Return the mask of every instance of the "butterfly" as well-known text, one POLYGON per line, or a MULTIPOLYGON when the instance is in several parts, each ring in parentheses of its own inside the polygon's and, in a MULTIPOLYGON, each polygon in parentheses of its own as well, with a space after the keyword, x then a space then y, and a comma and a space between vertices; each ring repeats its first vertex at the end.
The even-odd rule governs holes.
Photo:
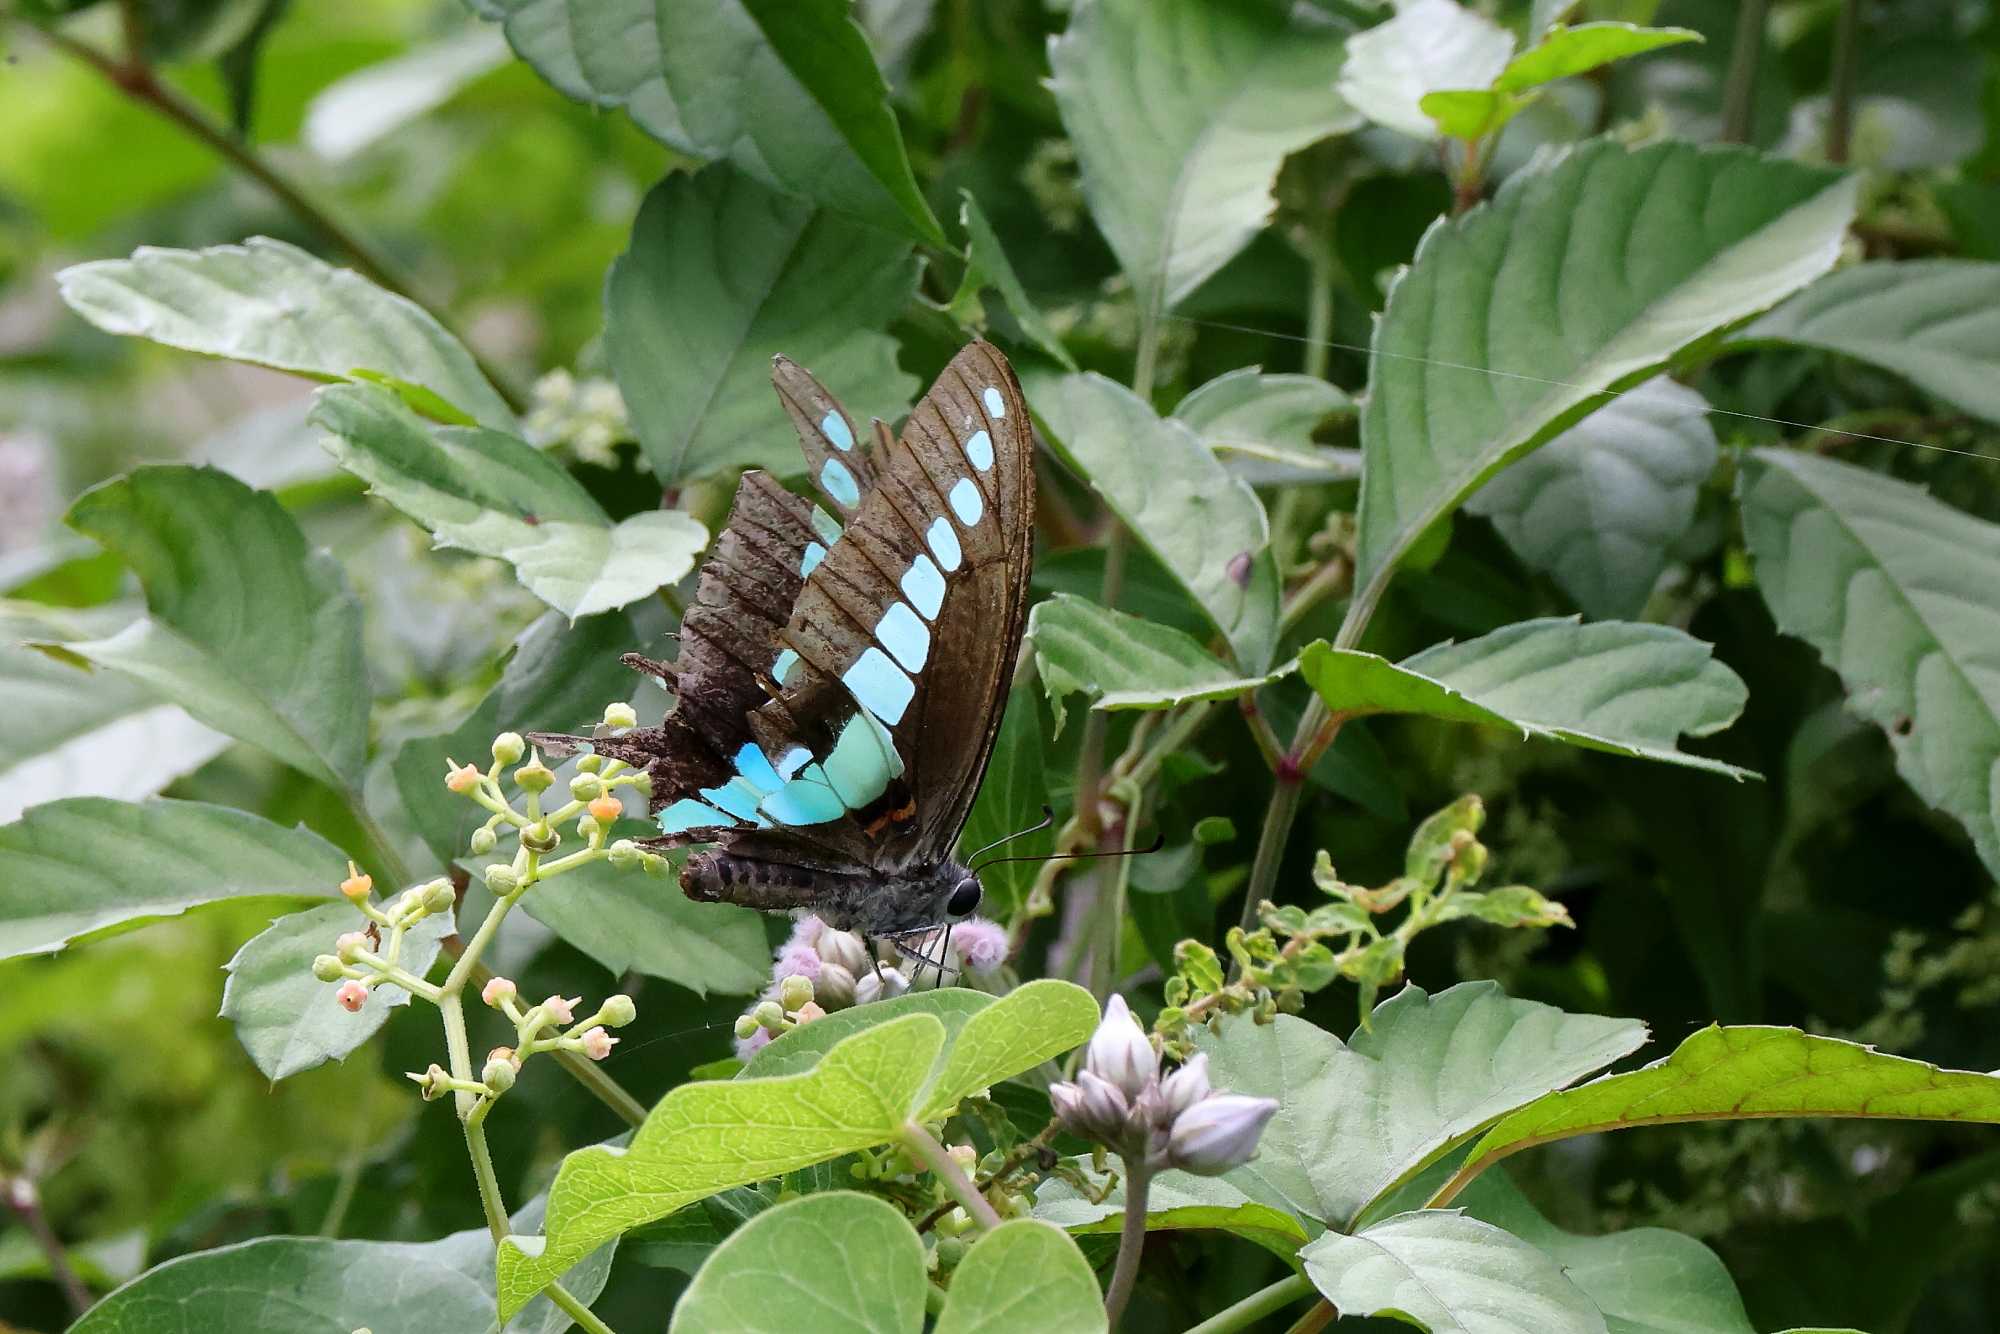
POLYGON ((954 356, 894 439, 878 419, 869 438, 858 437, 849 413, 812 375, 781 356, 774 361, 773 384, 795 428, 821 505, 793 494, 761 470, 742 475, 725 530, 701 573, 672 664, 628 653, 626 663, 661 678, 677 699, 660 726, 590 739, 537 734, 557 751, 586 748, 647 770, 660 847, 711 844, 685 861, 680 882, 690 898, 769 910, 810 909, 831 925, 877 939, 914 935, 971 916, 982 898, 977 876, 952 855, 989 759, 1021 641, 1030 572, 1035 494, 1031 429, 1020 385, 1004 356, 981 340, 954 356))

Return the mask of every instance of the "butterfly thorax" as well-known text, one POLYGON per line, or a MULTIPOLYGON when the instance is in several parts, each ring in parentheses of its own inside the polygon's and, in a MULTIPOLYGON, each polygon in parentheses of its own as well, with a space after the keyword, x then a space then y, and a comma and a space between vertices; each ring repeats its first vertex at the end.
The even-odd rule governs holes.
POLYGON ((976 879, 967 868, 953 860, 891 872, 851 873, 744 857, 719 849, 693 854, 684 865, 680 883, 691 900, 735 903, 765 910, 808 909, 837 929, 850 930, 872 939, 909 935, 963 919, 976 910, 980 898, 976 879))

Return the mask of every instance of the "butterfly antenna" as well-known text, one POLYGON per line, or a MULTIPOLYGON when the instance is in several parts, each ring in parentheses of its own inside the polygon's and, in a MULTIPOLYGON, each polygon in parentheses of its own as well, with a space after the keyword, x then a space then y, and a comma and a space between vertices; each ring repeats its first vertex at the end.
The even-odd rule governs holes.
POLYGON ((1053 810, 1048 806, 1043 804, 1043 819, 1035 825, 1004 836, 970 854, 970 858, 976 858, 993 849, 1020 838, 1051 827, 1054 822, 1053 810))
POLYGON ((1151 845, 1143 848, 1089 853, 1071 853, 995 858, 970 869, 975 873, 993 865, 1027 861, 1068 860, 1079 860, 1147 855, 1160 851, 1164 846, 1164 834, 1158 834, 1151 845))

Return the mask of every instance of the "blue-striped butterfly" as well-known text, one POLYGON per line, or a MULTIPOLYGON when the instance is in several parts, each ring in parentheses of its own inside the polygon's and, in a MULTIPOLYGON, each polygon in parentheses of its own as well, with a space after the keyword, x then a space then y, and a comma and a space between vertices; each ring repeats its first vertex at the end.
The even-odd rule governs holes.
MULTIPOLYGON (((663 679, 677 699, 660 726, 589 740, 598 753, 646 768, 662 846, 714 845, 688 858, 680 880, 689 897, 772 910, 809 908, 832 925, 874 938, 904 936, 966 918, 980 904, 978 878, 952 855, 989 757, 1019 649, 1031 566, 1034 497, 1031 429, 1017 378, 996 348, 976 341, 953 358, 894 440, 880 421, 865 439, 837 400, 806 371, 779 357, 772 376, 824 506, 792 494, 762 471, 742 476, 726 528, 704 568, 671 665, 628 654, 626 662, 663 679)), ((559 750, 584 738, 536 737, 559 750)))

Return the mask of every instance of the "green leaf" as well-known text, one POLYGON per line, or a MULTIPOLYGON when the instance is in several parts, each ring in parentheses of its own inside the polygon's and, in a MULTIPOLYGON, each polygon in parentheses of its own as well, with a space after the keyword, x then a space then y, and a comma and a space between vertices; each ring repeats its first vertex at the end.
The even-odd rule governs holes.
MULTIPOLYGON (((976 850, 1033 827, 1051 803, 1050 786, 1044 762, 1042 711, 1036 686, 1030 681, 1012 688, 982 783, 958 842, 961 860, 976 850)), ((1025 897, 1039 870, 1038 860, 997 863, 979 872, 984 894, 982 913, 999 921, 1009 918, 1025 897)), ((1053 831, 1045 830, 1010 841, 999 855, 1033 858, 1046 855, 1053 846, 1053 831)))
POLYGON ((1012 1219, 976 1239, 953 1272, 950 1289, 933 1334, 1094 1334, 1107 1328, 1106 1315, 1094 1271, 1072 1240, 1063 1231, 1032 1219, 1012 1219))
POLYGON ((896 1140, 909 1122, 942 1118, 966 1095, 1021 1073, 1087 1040, 1097 1021, 1097 1007, 1087 991, 1045 978, 997 1000, 962 991, 929 992, 838 1012, 777 1039, 739 1079, 680 1085, 658 1104, 624 1150, 592 1147, 567 1155, 551 1188, 548 1220, 543 1237, 510 1237, 502 1244, 500 1266, 503 1313, 514 1311, 568 1265, 617 1234, 707 1195, 896 1140), (767 1076, 771 1069, 796 1069, 795 1073, 767 1076), (880 1023, 874 1011, 894 1015, 880 1023))
POLYGON ((130 675, 207 725, 261 749, 334 788, 352 791, 359 786, 368 732, 367 674, 362 660, 359 608, 330 556, 308 549, 299 527, 273 498, 213 469, 150 465, 91 489, 73 504, 66 521, 116 554, 139 576, 151 614, 108 638, 67 645, 75 654, 130 675))
POLYGON ((352 379, 357 370, 376 371, 425 387, 481 423, 510 430, 515 424, 510 408, 484 377, 470 353, 423 308, 350 271, 333 267, 285 242, 255 236, 243 245, 216 246, 195 251, 142 247, 130 258, 73 265, 56 275, 61 297, 88 321, 109 332, 142 337, 174 347, 328 380, 352 379))
POLYGON ((1699 32, 1681 28, 1647 28, 1624 22, 1595 22, 1569 27, 1559 25, 1550 29, 1540 42, 1513 59, 1493 82, 1493 87, 1500 92, 1518 92, 1586 72, 1599 67, 1668 46, 1705 40, 1699 32))
POLYGON ((1201 0, 1090 0, 1075 7, 1067 31, 1050 44, 1051 87, 1076 153, 1091 214, 1132 282, 1143 320, 1173 308, 1237 254, 1268 221, 1274 206, 1272 186, 1285 156, 1357 123, 1331 86, 1341 62, 1343 31, 1318 17, 1290 15, 1279 5, 1214 5, 1201 0))
POLYGON ((1781 631, 1807 640, 1842 678, 1849 709, 1885 729, 1899 772, 1921 798, 1964 824, 1982 860, 2000 874, 2000 804, 1993 779, 2000 754, 2000 687, 1989 666, 2000 617, 2000 528, 1937 501, 1915 486, 1835 461, 1777 450, 1759 450, 1746 460, 1740 489, 1744 528, 1762 592, 1781 631))
POLYGON ((1402 1214, 1379 1222, 1354 1235, 1327 1234, 1302 1250, 1306 1272, 1320 1292, 1345 1316, 1392 1315, 1434 1334, 1608 1334, 1604 1316, 1549 1256, 1499 1228, 1452 1211, 1432 1210, 1402 1214))
POLYGON ((1460 983, 1434 996, 1410 985, 1375 1009, 1371 1024, 1347 1044, 1302 1019, 1280 1014, 1270 1026, 1231 1021, 1218 1033, 1202 1030, 1197 1044, 1208 1053, 1215 1087, 1277 1098, 1287 1113, 1267 1126, 1257 1159, 1226 1177, 1250 1198, 1339 1229, 1350 1225, 1366 1207, 1504 1114, 1623 1056, 1642 1044, 1646 1030, 1636 1021, 1568 1014, 1542 1004, 1508 998, 1493 982, 1460 983))
POLYGON ((304 828, 287 829, 246 812, 194 802, 155 800, 136 805, 99 798, 75 798, 35 806, 20 821, 0 828, 0 883, 8 888, 0 907, 0 957, 54 952, 71 943, 181 913, 201 905, 245 898, 319 899, 331 896, 348 872, 340 851, 304 828))
POLYGON ((1064 696, 1081 691, 1096 710, 1163 709, 1191 701, 1232 697, 1275 680, 1290 668, 1257 677, 1242 678, 1181 631, 1106 608, 1074 595, 1060 594, 1031 608, 1026 633, 1034 648, 1037 673, 1062 725, 1064 696))
POLYGON ((847 1190, 812 1195, 765 1210, 739 1228, 714 1249, 674 1308, 670 1331, 690 1333, 726 1329, 744 1334, 795 1334, 804 1330, 916 1334, 923 1329, 926 1285, 924 1247, 911 1225, 894 1206, 879 1198, 847 1190))
POLYGON ((1787 295, 1832 264, 1854 206, 1855 180, 1734 149, 1668 142, 1635 151, 1597 140, 1574 149, 1549 169, 1515 174, 1490 204, 1433 226, 1391 294, 1373 339, 1369 393, 1360 424, 1364 456, 1356 603, 1363 617, 1410 546, 1504 464, 1546 442, 1602 403, 1601 393, 1646 380, 1674 353, 1787 295))
MULTIPOLYGON (((309 968, 317 955, 333 952, 338 935, 362 927, 361 915, 343 899, 282 917, 242 946, 228 964, 220 1014, 235 1024, 238 1038, 261 1072, 274 1081, 346 1056, 364 1044, 389 1020, 391 1009, 408 1004, 411 994, 392 983, 374 986, 360 1012, 349 1012, 335 1001, 336 987, 313 977, 309 968)), ((404 935, 399 966, 422 978, 438 954, 443 938, 455 930, 451 912, 426 917, 404 935)))
POLYGON ((1338 83, 1339 94, 1370 120, 1420 139, 1435 138, 1436 128, 1419 104, 1425 93, 1447 89, 1484 89, 1504 70, 1514 49, 1514 37, 1493 21, 1450 0, 1408 0, 1391 19, 1351 38, 1338 83))
POLYGON ((989 286, 996 290, 1010 313, 1037 346, 1070 372, 1079 368, 1059 336, 1022 285, 998 237, 971 191, 962 191, 960 223, 967 236, 967 266, 948 308, 960 323, 984 327, 977 299, 981 290, 989 286))
POLYGON ((914 181, 883 78, 844 0, 698 0, 656 7, 648 0, 480 0, 476 7, 485 17, 501 19, 513 47, 559 90, 582 101, 625 108, 642 128, 678 151, 702 160, 726 160, 769 187, 886 229, 942 246, 947 239, 914 181))
POLYGON ((1279 581, 1268 547, 1268 526, 1263 507, 1247 483, 1231 476, 1185 422, 1161 417, 1131 391, 1095 373, 1031 379, 1028 397, 1058 456, 1093 487, 1144 546, 1166 566, 1229 642, 1238 665, 1251 672, 1268 666, 1276 635, 1279 581))
POLYGON ((122 674, 90 668, 65 654, 41 651, 17 641, 86 637, 121 623, 130 613, 75 614, 0 602, 0 695, 9 701, 8 742, 0 758, 0 825, 14 821, 31 805, 74 796, 99 796, 131 801, 154 795, 169 782, 200 767, 230 745, 229 738, 192 719, 178 706, 160 704, 151 691, 122 674))
POLYGON ((789 475, 802 469, 792 426, 770 384, 770 359, 780 352, 809 369, 856 413, 896 417, 916 392, 916 381, 897 368, 895 343, 879 330, 903 311, 914 291, 917 265, 908 242, 784 196, 729 168, 712 167, 694 176, 671 175, 649 194, 635 221, 631 248, 613 264, 607 283, 607 338, 611 363, 651 467, 666 487, 730 469, 759 464, 789 475))
POLYGON ((1857 1043, 1809 1035, 1792 1028, 1712 1025, 1687 1038, 1670 1056, 1641 1068, 1545 1095, 1502 1118, 1473 1146, 1460 1170, 1439 1193, 1444 1200, 1499 1159, 1527 1148, 1583 1134, 1692 1121, 1832 1116, 2000 1124, 2000 1075, 1951 1070, 1879 1052, 1857 1043))
MULTIPOLYGON (((289 1334, 348 1334, 362 1328, 387 1331, 421 1330, 434 1334, 490 1334, 497 1322, 491 1235, 484 1226, 421 1244, 274 1236, 175 1257, 145 1272, 95 1304, 68 1334, 165 1334, 281 1330, 289 1334)), ((614 1248, 607 1246, 562 1276, 566 1288, 585 1305, 596 1299, 610 1270, 614 1248)), ((562 1334, 573 1322, 544 1298, 536 1301, 506 1326, 509 1334, 562 1334)), ((533 1227, 541 1216, 539 1198, 513 1215, 514 1227, 533 1227)))
POLYGON ((1333 712, 1353 717, 1385 712, 1422 714, 1444 720, 1504 727, 1597 750, 1685 765, 1741 778, 1746 770, 1676 749, 1680 735, 1707 736, 1727 726, 1739 715, 1748 693, 1735 673, 1712 657, 1711 646, 1672 627, 1622 622, 1580 622, 1573 617, 1523 621, 1461 644, 1443 643, 1396 664, 1359 651, 1332 649, 1320 640, 1301 651, 1300 671, 1333 712))
POLYGON ((334 162, 350 159, 446 103, 471 84, 510 61, 513 56, 502 36, 491 28, 471 27, 414 47, 403 54, 362 67, 319 90, 307 108, 300 138, 319 158, 334 162))
POLYGON ((539 598, 573 618, 621 607, 680 581, 709 540, 701 522, 679 510, 646 510, 615 524, 587 491, 550 457, 521 439, 484 428, 431 427, 388 391, 358 384, 320 390, 310 421, 330 434, 324 444, 341 466, 368 482, 370 489, 430 531, 440 547, 461 549, 509 561, 521 583, 539 598))
POLYGON ((398 795, 412 824, 434 853, 443 861, 465 858, 470 833, 484 823, 488 813, 466 798, 449 792, 443 784, 448 760, 483 763, 490 758, 490 743, 501 731, 589 731, 608 703, 628 698, 640 679, 619 661, 620 654, 642 648, 639 634, 628 614, 612 613, 581 619, 572 625, 559 613, 548 613, 529 626, 515 641, 499 682, 453 731, 405 741, 391 765, 398 795))
POLYGON ((1799 346, 1817 348, 1864 360, 1892 371, 1926 391, 1992 422, 2000 420, 2000 264, 1950 259, 1864 262, 1832 273, 1731 337, 1724 351, 1749 350, 1764 346, 1799 346))
MULTIPOLYGON (((699 993, 749 994, 767 982, 770 957, 761 913, 732 905, 691 902, 673 879, 598 862, 565 873, 523 897, 522 908, 616 976, 634 971, 671 981, 699 993)), ((611 837, 645 837, 649 828, 636 821, 613 830, 611 837)))
POLYGON ((1438 132, 1447 137, 1474 142, 1498 132, 1515 116, 1538 99, 1539 93, 1518 94, 1489 89, 1442 90, 1425 93, 1418 101, 1418 107, 1435 125, 1438 132))
POLYGON ((1294 374, 1267 374, 1255 367, 1244 367, 1219 376, 1187 394, 1171 415, 1193 429, 1201 442, 1225 461, 1236 475, 1256 484, 1277 482, 1351 480, 1359 475, 1358 451, 1320 447, 1313 442, 1314 431, 1329 421, 1353 416, 1354 401, 1336 386, 1316 377, 1294 374))
MULTIPOLYGON (((1231 1233, 1289 1260, 1312 1236, 1290 1210, 1255 1201, 1227 1179, 1170 1171, 1159 1175, 1148 1188, 1147 1230, 1214 1230, 1231 1233)), ((1116 1235, 1121 1231, 1125 1199, 1122 1181, 1112 1184, 1090 1172, 1088 1157, 1071 1163, 1098 1187, 1111 1186, 1103 1199, 1094 1203, 1061 1178, 1048 1180, 1036 1189, 1035 1217, 1078 1235, 1116 1235)))
POLYGON ((1627 391, 1500 474, 1470 497, 1466 509, 1489 518, 1526 565, 1548 573, 1593 618, 1634 617, 1642 611, 1673 550, 1693 522, 1700 486, 1714 469, 1718 446, 1703 397, 1664 376, 1627 391))
POLYGON ((1615 1334, 1755 1334, 1733 1280, 1719 1257, 1696 1238, 1663 1228, 1637 1228, 1594 1237, 1567 1232, 1548 1222, 1501 1171, 1481 1175, 1456 1201, 1473 1217, 1503 1229, 1553 1259, 1572 1283, 1600 1309, 1615 1334))

